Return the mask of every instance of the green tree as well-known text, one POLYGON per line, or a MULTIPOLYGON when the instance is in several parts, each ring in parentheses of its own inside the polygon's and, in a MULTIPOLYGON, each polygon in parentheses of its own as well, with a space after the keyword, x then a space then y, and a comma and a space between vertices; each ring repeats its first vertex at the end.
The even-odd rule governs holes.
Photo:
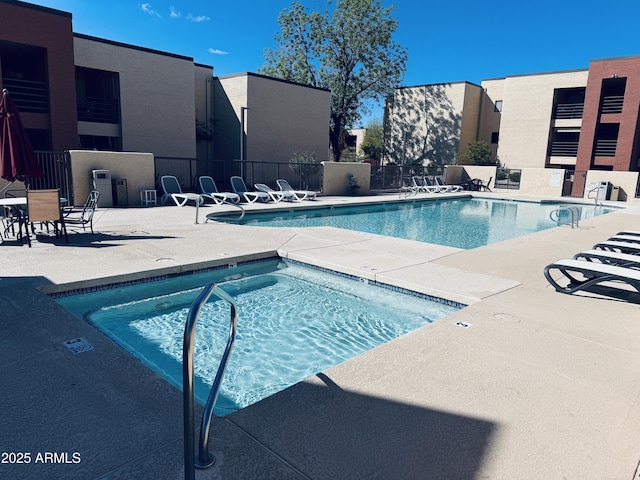
POLYGON ((492 165, 496 164, 496 161, 491 159, 492 155, 491 147, 484 141, 477 141, 469 144, 465 153, 461 159, 465 164, 478 165, 492 165))
POLYGON ((337 0, 332 11, 309 13, 303 5, 297 2, 281 12, 278 21, 281 30, 275 37, 279 48, 265 50, 265 64, 259 73, 286 80, 329 89, 331 94, 330 142, 335 160, 339 162, 343 147, 341 137, 344 131, 360 119, 360 115, 369 111, 368 102, 380 102, 398 85, 404 76, 407 58, 406 49, 393 41, 392 37, 399 23, 391 17, 394 7, 383 8, 379 0, 337 0))
POLYGON ((383 126, 381 120, 371 120, 367 126, 361 146, 362 152, 366 158, 380 162, 382 157, 383 147, 383 126))

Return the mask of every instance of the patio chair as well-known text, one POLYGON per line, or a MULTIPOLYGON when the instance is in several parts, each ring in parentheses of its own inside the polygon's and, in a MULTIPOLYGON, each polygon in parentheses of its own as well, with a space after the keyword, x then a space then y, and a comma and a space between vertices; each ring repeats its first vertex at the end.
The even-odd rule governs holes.
POLYGON ((211 199, 218 205, 225 203, 231 203, 236 204, 240 202, 240 198, 238 194, 229 192, 222 192, 218 191, 217 187, 212 177, 208 176, 199 176, 199 183, 202 194, 203 197, 211 199))
POLYGON ((559 292, 570 294, 579 291, 590 291, 595 287, 608 287, 604 289, 598 289, 596 293, 613 297, 615 293, 630 292, 626 289, 619 289, 620 284, 627 285, 640 294, 640 270, 614 265, 596 263, 572 259, 563 259, 546 266, 544 270, 544 275, 551 285, 559 292), (562 275, 559 280, 555 280, 551 274, 556 271, 562 275))
POLYGON ((83 206, 80 208, 73 207, 63 208, 63 215, 65 226, 82 227, 83 231, 89 226, 91 233, 94 234, 93 225, 93 217, 98 204, 100 192, 96 190, 92 190, 89 194, 83 206))
POLYGON ((486 183, 483 183, 481 180, 478 185, 478 190, 481 191, 485 191, 492 192, 492 191, 489 187, 493 178, 492 175, 486 183))
POLYGON ((442 188, 448 189, 444 191, 455 193, 459 192, 463 190, 463 187, 458 185, 448 185, 444 183, 440 177, 436 176, 435 181, 436 185, 442 188))
POLYGON ((180 207, 184 206, 189 201, 193 201, 198 205, 202 205, 204 202, 202 195, 195 193, 184 193, 176 177, 174 176, 166 175, 161 177, 161 183, 164 193, 161 199, 161 203, 165 204, 170 197, 180 207))
POLYGON ((232 190, 248 203, 253 203, 257 201, 268 202, 270 198, 266 192, 252 191, 248 190, 244 181, 241 177, 237 176, 233 176, 230 178, 232 190))
MULTIPOLYGON (((46 225, 48 230, 49 223, 53 225, 56 238, 63 233, 68 244, 68 239, 65 222, 60 204, 60 193, 59 189, 47 189, 45 190, 31 190, 27 191, 27 209, 28 223, 31 224, 32 233, 36 232, 33 223, 41 223, 41 225, 46 225)), ((28 230, 26 234, 28 244, 31 248, 31 240, 28 230)))
POLYGON ((272 201, 279 202, 283 200, 292 201, 296 200, 296 197, 290 192, 280 191, 276 191, 267 185, 262 183, 257 183, 253 185, 256 189, 258 191, 267 193, 272 201))
POLYGON ((316 200, 316 192, 308 190, 296 190, 289 184, 287 180, 283 179, 277 179, 276 182, 280 191, 292 192, 295 197, 299 200, 316 200))

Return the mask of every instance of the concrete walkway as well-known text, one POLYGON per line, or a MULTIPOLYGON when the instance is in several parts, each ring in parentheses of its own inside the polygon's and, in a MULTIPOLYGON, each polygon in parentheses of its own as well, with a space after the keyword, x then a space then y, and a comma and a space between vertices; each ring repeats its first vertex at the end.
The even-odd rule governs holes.
MULTIPOLYGON (((196 472, 199 479, 374 479, 635 480, 640 454, 640 320, 638 298, 627 301, 556 293, 542 276, 544 265, 586 249, 623 229, 640 229, 640 204, 625 204, 625 210, 580 222, 580 228, 561 227, 472 250, 464 250, 323 227, 305 229, 240 226, 204 221, 205 215, 223 207, 201 207, 197 226, 193 207, 111 209, 98 211, 95 236, 70 234, 70 243, 40 236, 31 249, 11 242, 1 243, 0 298, 1 320, 0 361, 5 385, 0 396, 0 479, 183 479, 182 394, 97 331, 56 304, 46 293, 247 259, 277 255, 465 303, 470 306, 213 423, 211 447, 218 460, 210 469, 196 472), (94 350, 74 355, 63 342, 83 336, 94 350)), ((353 198, 320 198, 316 205, 353 202, 353 198)))

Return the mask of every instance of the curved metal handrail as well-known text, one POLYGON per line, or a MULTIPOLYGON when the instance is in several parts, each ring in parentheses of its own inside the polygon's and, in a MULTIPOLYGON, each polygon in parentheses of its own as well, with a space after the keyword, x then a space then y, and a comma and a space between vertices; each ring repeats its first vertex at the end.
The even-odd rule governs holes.
POLYGON ((560 212, 568 211, 570 214, 571 220, 570 224, 572 229, 574 226, 579 229, 579 219, 580 213, 578 207, 561 207, 550 212, 550 219, 555 222, 561 223, 560 212))
POLYGON ((200 294, 190 307, 185 327, 183 349, 183 396, 184 450, 185 480, 195 480, 195 468, 204 469, 214 464, 215 458, 208 450, 210 427, 214 408, 235 338, 237 326, 237 310, 234 299, 214 283, 210 283, 205 286, 200 294), (203 413, 201 429, 199 439, 199 455, 195 458, 194 387, 194 361, 193 354, 196 324, 202 306, 212 294, 230 303, 231 308, 229 337, 203 413))

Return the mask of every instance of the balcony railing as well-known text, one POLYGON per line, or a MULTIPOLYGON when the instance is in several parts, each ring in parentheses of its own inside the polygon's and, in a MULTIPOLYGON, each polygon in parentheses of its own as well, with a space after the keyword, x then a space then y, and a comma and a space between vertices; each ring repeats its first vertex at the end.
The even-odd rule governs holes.
POLYGON ((550 145, 549 152, 549 156, 555 156, 576 157, 578 150, 578 141, 553 141, 550 145))
POLYGON ((46 82, 39 81, 8 78, 3 77, 2 80, 3 87, 9 91, 12 99, 20 111, 24 113, 45 113, 49 111, 49 105, 47 87, 46 82))
POLYGON ((90 122, 118 124, 120 121, 120 114, 119 103, 117 99, 109 99, 97 97, 85 97, 82 99, 77 99, 77 110, 78 120, 90 122))
POLYGON ((558 103, 555 108, 554 118, 559 119, 578 119, 583 117, 584 103, 558 103))
POLYGON ((604 114, 621 113, 622 111, 624 99, 624 95, 610 95, 602 98, 602 106, 601 113, 604 114))

